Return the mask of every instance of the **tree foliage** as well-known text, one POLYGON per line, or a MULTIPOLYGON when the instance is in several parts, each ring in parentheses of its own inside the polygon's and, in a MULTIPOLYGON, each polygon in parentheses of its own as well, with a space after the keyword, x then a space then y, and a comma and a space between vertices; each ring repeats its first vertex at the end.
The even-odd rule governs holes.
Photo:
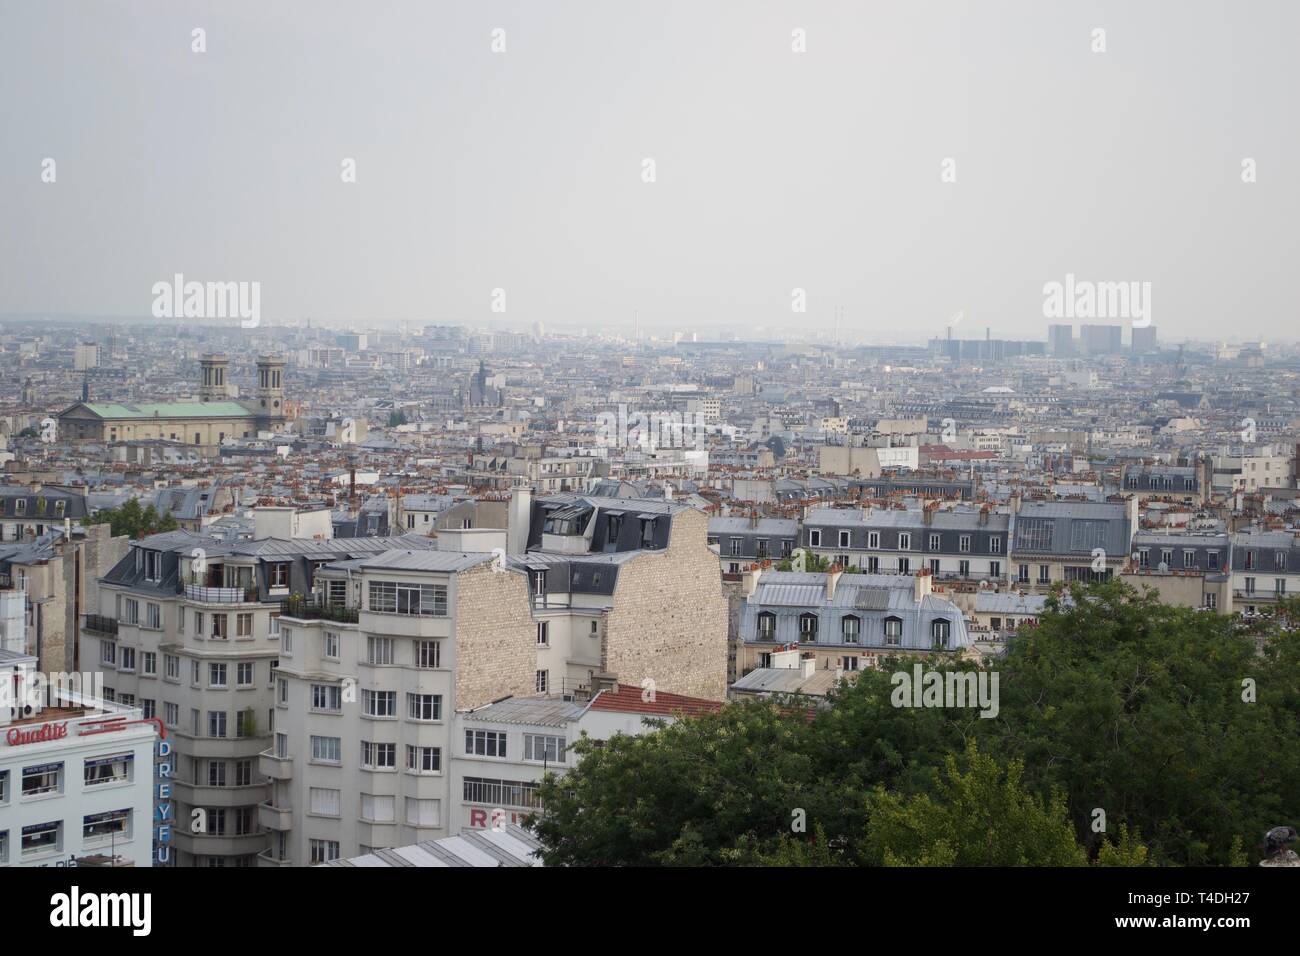
POLYGON ((179 526, 176 520, 170 513, 160 516, 156 509, 152 504, 142 508, 137 499, 130 499, 118 508, 102 509, 83 519, 86 525, 108 523, 114 536, 127 535, 134 540, 152 534, 176 530, 179 526))
MULTIPOLYGON (((713 865, 956 864, 1238 865, 1258 857, 1257 834, 1300 817, 1300 640, 1281 612, 1273 621, 1247 627, 1230 617, 1170 607, 1117 581, 1071 590, 1072 602, 1051 600, 1037 627, 1013 641, 1006 655, 985 665, 998 671, 1000 704, 996 718, 981 718, 977 708, 892 706, 890 672, 911 669, 912 660, 896 660, 842 685, 813 717, 791 701, 729 703, 719 713, 675 723, 639 737, 615 736, 602 746, 580 741, 576 768, 542 785, 545 810, 534 822, 549 864, 713 865), (791 826, 801 810, 805 826, 791 826)), ((928 661, 934 667, 980 670, 980 664, 951 657, 928 661)))

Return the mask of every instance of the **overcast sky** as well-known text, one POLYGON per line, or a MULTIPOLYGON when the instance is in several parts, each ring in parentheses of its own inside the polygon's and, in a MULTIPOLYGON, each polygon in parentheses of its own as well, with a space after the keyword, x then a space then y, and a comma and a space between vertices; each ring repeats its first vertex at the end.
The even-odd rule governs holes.
POLYGON ((260 281, 263 322, 303 320, 624 327, 699 329, 830 328, 841 305, 846 335, 890 341, 941 333, 959 311, 958 337, 1045 337, 1043 283, 1065 279, 1151 282, 1151 317, 1162 338, 1296 338, 1297 199, 1300 2, 765 2, 761 0, 448 2, 0 0, 0 313, 149 314, 158 280, 260 281), (791 314, 792 289, 806 289, 807 314, 791 314), (1257 182, 1242 183, 1242 159, 1256 160, 1257 182), (356 183, 341 181, 344 159, 356 159, 356 183), (495 288, 505 289, 506 314, 491 312, 495 288), (194 28, 206 30, 206 53, 192 52, 194 28), (44 159, 55 159, 56 182, 41 182, 44 159), (806 31, 806 53, 792 51, 794 29, 806 31), (944 159, 955 159, 956 182, 942 182, 944 159), (493 53, 493 29, 504 30, 505 53, 493 53), (1105 29, 1105 52, 1093 52, 1095 27, 1105 29), (655 182, 644 182, 643 159, 654 160, 655 182))

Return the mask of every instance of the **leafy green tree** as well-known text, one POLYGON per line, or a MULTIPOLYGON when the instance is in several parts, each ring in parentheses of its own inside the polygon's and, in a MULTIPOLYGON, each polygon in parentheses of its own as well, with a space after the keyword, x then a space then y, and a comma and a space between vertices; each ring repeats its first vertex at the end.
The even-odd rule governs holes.
POLYGON ((160 516, 156 509, 152 504, 142 508, 137 499, 130 499, 118 508, 102 509, 84 519, 85 525, 108 523, 114 536, 126 535, 133 539, 141 538, 152 534, 176 530, 179 526, 176 520, 170 513, 160 516))
POLYGON ((1021 784, 1023 765, 1013 760, 1004 769, 990 756, 980 753, 973 739, 964 754, 967 770, 963 772, 956 757, 948 754, 935 798, 925 794, 908 796, 878 788, 870 800, 867 846, 871 862, 891 866, 1074 866, 1087 864, 1087 855, 1076 841, 1062 795, 1055 794, 1045 802, 1021 784))

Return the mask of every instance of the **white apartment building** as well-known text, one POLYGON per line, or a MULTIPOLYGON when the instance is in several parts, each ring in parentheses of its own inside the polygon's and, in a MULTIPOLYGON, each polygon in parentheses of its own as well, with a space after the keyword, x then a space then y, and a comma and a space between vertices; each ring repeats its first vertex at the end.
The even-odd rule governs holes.
POLYGON ((173 841, 175 866, 252 866, 272 840, 259 818, 259 806, 270 798, 270 785, 258 768, 258 754, 271 747, 277 719, 274 673, 280 658, 279 622, 282 611, 296 607, 293 596, 310 593, 316 570, 333 561, 387 550, 398 544, 414 550, 433 547, 433 539, 419 537, 226 541, 179 530, 132 542, 130 552, 100 580, 100 613, 87 615, 82 624, 82 665, 104 672, 104 697, 162 720, 174 748, 176 828, 173 841))
MULTIPOLYGON (((159 728, 142 718, 138 709, 115 706, 80 694, 56 706, 23 702, 37 663, 34 657, 0 649, 0 679, 18 692, 0 708, 0 867, 47 867, 95 856, 113 857, 115 865, 146 867, 153 865, 155 829, 155 745, 159 728)), ((162 833, 163 845, 171 834, 162 833)))

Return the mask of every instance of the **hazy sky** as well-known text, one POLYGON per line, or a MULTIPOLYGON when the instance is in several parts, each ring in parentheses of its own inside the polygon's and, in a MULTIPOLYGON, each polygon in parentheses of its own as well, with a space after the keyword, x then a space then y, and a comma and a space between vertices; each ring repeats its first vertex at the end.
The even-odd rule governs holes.
POLYGON ((1152 282, 1151 318, 1163 337, 1296 337, 1300 135, 1299 2, 1272 2, 762 2, 758 0, 449 2, 0 0, 0 312, 149 314, 153 284, 180 271, 187 279, 260 281, 264 322, 298 319, 627 326, 638 308, 644 328, 829 328, 843 305, 846 331, 884 341, 940 333, 959 309, 958 337, 1044 337, 1043 284, 1073 273, 1082 280, 1152 282), (791 314, 791 289, 807 290, 807 314, 791 314), (505 288, 507 313, 492 314, 492 289, 505 288), (1241 161, 1255 159, 1258 182, 1242 183, 1241 161), (43 159, 56 160, 57 182, 41 182, 43 159), (193 29, 206 30, 206 53, 191 52, 193 29), (346 157, 356 159, 357 182, 341 182, 346 157), (940 181, 946 157, 956 160, 956 183, 940 181), (793 52, 793 30, 806 30, 806 53, 793 52), (505 53, 492 52, 493 30, 504 29, 505 53), (643 159, 654 159, 656 182, 643 182, 643 159), (1105 29, 1105 53, 1092 52, 1096 27, 1105 29))

